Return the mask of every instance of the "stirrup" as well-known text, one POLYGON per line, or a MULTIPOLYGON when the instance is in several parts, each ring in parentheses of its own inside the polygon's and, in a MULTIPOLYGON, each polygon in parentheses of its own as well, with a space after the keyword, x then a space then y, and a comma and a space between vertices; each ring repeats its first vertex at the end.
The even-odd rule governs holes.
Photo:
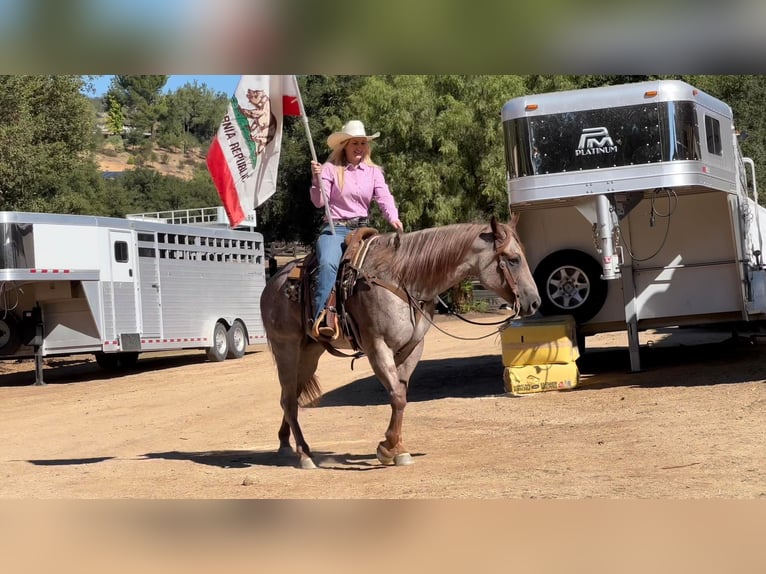
MULTIPOLYGON (((312 335, 316 340, 323 339, 335 340, 339 337, 339 332, 337 328, 332 326, 327 325, 326 321, 327 315, 327 310, 323 309, 312 327, 312 335)), ((335 322, 337 327, 337 319, 335 322)))

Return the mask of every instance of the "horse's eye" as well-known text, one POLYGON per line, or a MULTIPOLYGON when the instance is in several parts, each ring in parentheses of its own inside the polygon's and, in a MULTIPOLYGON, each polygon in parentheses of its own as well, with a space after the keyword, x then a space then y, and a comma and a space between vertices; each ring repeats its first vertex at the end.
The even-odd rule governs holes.
POLYGON ((519 266, 520 262, 520 256, 513 254, 515 255, 506 256, 505 258, 509 265, 513 267, 519 266))

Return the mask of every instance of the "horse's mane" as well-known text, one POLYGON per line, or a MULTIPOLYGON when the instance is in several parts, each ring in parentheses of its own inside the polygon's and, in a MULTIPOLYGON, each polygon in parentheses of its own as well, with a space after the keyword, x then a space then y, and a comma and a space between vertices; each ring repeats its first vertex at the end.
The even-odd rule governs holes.
POLYGON ((480 233, 487 230, 487 224, 464 223, 426 229, 404 234, 399 238, 393 233, 381 235, 377 241, 375 249, 371 250, 365 264, 365 271, 381 276, 387 276, 399 284, 417 291, 434 289, 442 284, 445 276, 451 275, 459 264, 465 260, 475 240, 480 233))

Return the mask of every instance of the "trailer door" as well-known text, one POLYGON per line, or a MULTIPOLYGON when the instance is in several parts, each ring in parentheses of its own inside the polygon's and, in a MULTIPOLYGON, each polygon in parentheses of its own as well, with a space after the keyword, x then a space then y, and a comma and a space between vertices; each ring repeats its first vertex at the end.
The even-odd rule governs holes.
POLYGON ((160 288, 159 256, 157 245, 156 232, 138 231, 138 264, 139 276, 138 280, 141 310, 141 319, 143 328, 141 332, 143 338, 159 338, 163 335, 162 330, 160 288))
POLYGON ((110 230, 109 234, 110 239, 111 291, 112 300, 111 309, 105 307, 105 315, 111 314, 117 337, 123 334, 136 334, 141 332, 141 315, 139 290, 140 284, 137 277, 138 271, 137 256, 133 232, 127 231, 110 230))

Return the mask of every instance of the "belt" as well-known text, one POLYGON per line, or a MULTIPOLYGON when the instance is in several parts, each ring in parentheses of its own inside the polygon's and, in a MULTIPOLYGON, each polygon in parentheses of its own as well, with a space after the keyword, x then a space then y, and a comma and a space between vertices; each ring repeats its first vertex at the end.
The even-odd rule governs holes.
POLYGON ((339 219, 334 221, 335 225, 340 225, 348 227, 350 229, 355 229, 359 227, 364 227, 369 226, 369 219, 365 217, 357 217, 355 218, 339 219))

